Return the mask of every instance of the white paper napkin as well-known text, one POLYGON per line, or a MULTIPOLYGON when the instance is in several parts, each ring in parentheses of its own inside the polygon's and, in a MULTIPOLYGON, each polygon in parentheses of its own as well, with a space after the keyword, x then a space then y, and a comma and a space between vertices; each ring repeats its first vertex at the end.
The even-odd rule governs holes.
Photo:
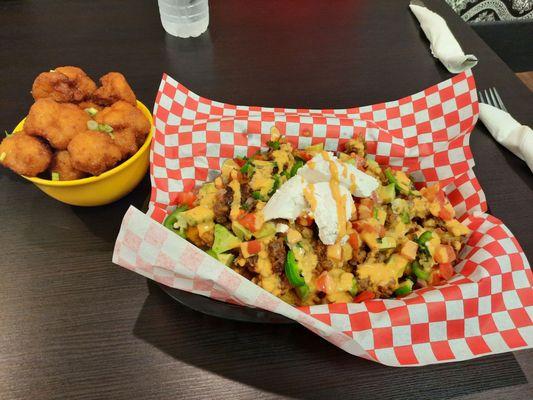
POLYGON ((508 113, 495 107, 483 103, 479 103, 479 115, 480 119, 494 138, 501 144, 520 158, 526 162, 533 173, 533 131, 529 126, 522 125, 518 122, 508 113))
POLYGON ((476 65, 478 61, 474 55, 465 55, 459 44, 451 32, 443 18, 434 12, 425 7, 424 3, 419 0, 411 0, 409 7, 418 20, 423 31, 430 42, 430 48, 433 56, 439 59, 448 70, 453 73, 459 73, 476 65))

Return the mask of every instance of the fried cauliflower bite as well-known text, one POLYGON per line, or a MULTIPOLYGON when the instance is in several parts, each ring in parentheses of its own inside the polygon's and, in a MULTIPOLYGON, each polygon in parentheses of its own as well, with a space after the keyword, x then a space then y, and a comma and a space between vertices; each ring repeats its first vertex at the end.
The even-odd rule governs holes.
POLYGON ((122 159, 126 159, 134 154, 138 151, 139 147, 136 140, 135 132, 130 129, 124 129, 113 132, 113 140, 115 144, 119 147, 121 151, 121 155, 122 159))
POLYGON ((68 151, 70 155, 71 164, 75 169, 95 175, 99 175, 116 165, 121 160, 121 151, 111 138, 109 134, 98 131, 91 131, 87 130, 75 136, 68 145, 68 151))
POLYGON ((27 134, 34 136, 40 136, 46 139, 53 148, 60 150, 65 150, 73 137, 79 133, 87 130, 87 122, 90 118, 88 114, 75 105, 68 103, 59 103, 51 99, 38 99, 32 106, 25 122, 24 128, 27 134))
POLYGON ((77 67, 69 66, 63 66, 49 72, 44 72, 38 75, 33 84, 32 89, 32 94, 35 100, 43 98, 50 98, 59 102, 79 102, 90 97, 96 89, 96 85, 94 81, 86 75, 84 71, 77 67))
POLYGON ((134 93, 123 75, 117 72, 111 72, 99 78, 101 85, 93 94, 93 101, 104 106, 109 106, 117 101, 122 100, 134 106, 136 105, 136 97, 134 93))
POLYGON ((87 173, 81 171, 76 169, 72 165, 70 156, 69 151, 63 150, 57 152, 53 155, 49 169, 50 173, 57 173, 60 181, 74 180, 83 178, 87 176, 87 173))
POLYGON ((116 144, 120 146, 123 153, 123 157, 127 157, 135 153, 144 142, 150 129, 150 123, 141 110, 124 101, 118 101, 111 106, 105 108, 96 114, 94 118, 98 123, 112 126, 116 144))
POLYGON ((30 136, 21 131, 5 138, 0 144, 0 163, 19 174, 32 177, 36 176, 47 169, 51 161, 52 153, 48 145, 44 143, 38 138, 30 136))

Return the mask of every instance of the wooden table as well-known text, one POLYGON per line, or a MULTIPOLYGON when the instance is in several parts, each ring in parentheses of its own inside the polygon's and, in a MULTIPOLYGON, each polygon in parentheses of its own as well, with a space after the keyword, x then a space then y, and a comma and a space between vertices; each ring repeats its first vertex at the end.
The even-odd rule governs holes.
MULTIPOLYGON (((531 398, 532 352, 492 356, 468 362, 417 368, 392 369, 350 356, 300 326, 269 326, 232 322, 202 315, 171 302, 158 288, 147 287, 146 280, 111 263, 111 253, 122 216, 130 203, 140 208, 150 190, 147 178, 133 193, 112 205, 95 208, 75 208, 53 201, 23 179, 3 169, 0 173, 0 213, 2 248, 0 262, 0 399, 176 398, 380 398, 408 399, 417 398, 531 398)), ((427 44, 405 1, 386 0, 333 2, 212 0, 210 31, 197 39, 183 40, 167 36, 160 25, 157 4, 145 1, 94 0, 90 2, 72 1, 5 1, 0 4, 0 116, 4 128, 11 129, 25 115, 31 103, 30 88, 36 74, 59 65, 80 65, 95 78, 113 69, 125 73, 141 101, 152 105, 162 72, 167 72, 199 94, 230 103, 298 107, 346 107, 396 99, 418 91, 451 76, 430 55, 427 44)), ((533 252, 532 176, 525 164, 496 144, 480 126, 471 135, 477 175, 486 193, 492 213, 504 220, 520 241, 531 260, 533 252)), ((521 122, 533 125, 532 96, 499 58, 441 0, 427 2, 445 17, 466 51, 475 53, 481 61, 474 71, 479 87, 497 86, 507 107, 521 122)))

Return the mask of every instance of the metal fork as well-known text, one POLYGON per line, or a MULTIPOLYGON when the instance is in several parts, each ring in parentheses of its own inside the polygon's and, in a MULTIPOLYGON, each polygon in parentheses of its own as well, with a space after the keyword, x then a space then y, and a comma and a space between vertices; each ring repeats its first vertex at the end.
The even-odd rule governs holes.
POLYGON ((492 87, 487 90, 478 90, 478 97, 480 102, 493 106, 507 112, 507 110, 497 91, 495 87, 492 87))

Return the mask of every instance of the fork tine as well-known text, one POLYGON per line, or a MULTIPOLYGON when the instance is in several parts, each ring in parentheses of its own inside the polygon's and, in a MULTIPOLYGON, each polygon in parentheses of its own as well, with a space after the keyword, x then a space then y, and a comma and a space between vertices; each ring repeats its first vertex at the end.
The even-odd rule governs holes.
POLYGON ((497 100, 493 94, 493 88, 489 88, 488 91, 488 93, 493 103, 492 105, 496 107, 501 109, 501 108, 497 100))
POLYGON ((492 106, 495 107, 496 107, 496 105, 492 99, 488 90, 486 88, 483 92, 485 93, 485 97, 487 100, 487 104, 492 106))
POLYGON ((490 104, 490 99, 488 98, 486 90, 483 90, 482 93, 483 98, 483 102, 486 104, 490 104))
POLYGON ((507 110, 496 88, 494 86, 493 89, 492 87, 493 91, 495 97, 498 102, 499 106, 500 104, 500 109, 501 109, 506 112, 507 112, 507 110))
POLYGON ((483 90, 483 94, 485 103, 490 105, 491 104, 490 97, 489 99, 488 94, 486 90, 483 90))
POLYGON ((481 90, 478 90, 478 101, 482 103, 485 103, 485 100, 483 98, 483 94, 481 90))

